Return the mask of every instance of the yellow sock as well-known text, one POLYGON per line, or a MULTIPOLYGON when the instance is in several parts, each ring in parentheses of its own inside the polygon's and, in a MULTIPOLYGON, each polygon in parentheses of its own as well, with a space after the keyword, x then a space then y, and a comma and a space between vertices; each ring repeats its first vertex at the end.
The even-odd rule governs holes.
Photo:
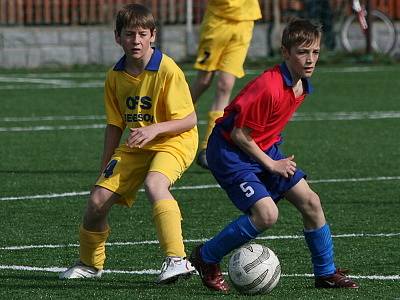
POLYGON ((209 137, 211 134, 215 124, 216 119, 217 119, 222 116, 224 112, 222 111, 209 111, 208 116, 208 124, 204 138, 200 145, 200 150, 203 150, 207 148, 207 145, 209 137))
POLYGON ((186 255, 184 248, 181 225, 181 221, 182 219, 179 207, 177 201, 173 199, 166 200, 160 200, 155 203, 153 207, 153 218, 155 225, 159 242, 160 242, 160 245, 166 256, 176 256, 185 257, 186 255))
POLYGON ((81 224, 80 229, 80 261, 86 265, 95 267, 97 269, 103 269, 106 256, 105 253, 105 243, 109 235, 110 230, 108 229, 103 232, 95 232, 87 231, 81 224))

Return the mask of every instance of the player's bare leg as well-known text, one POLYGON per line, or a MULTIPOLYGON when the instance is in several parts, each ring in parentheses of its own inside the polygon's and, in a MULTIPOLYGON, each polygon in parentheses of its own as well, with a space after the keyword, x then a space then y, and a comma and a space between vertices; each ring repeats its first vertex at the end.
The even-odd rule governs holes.
POLYGON ((272 227, 277 221, 279 213, 278 209, 275 203, 271 197, 266 197, 259 200, 250 208, 251 214, 250 218, 252 222, 256 227, 261 232, 272 227))
POLYGON ((302 215, 304 227, 306 230, 310 230, 322 227, 326 222, 324 214, 319 197, 309 186, 307 182, 303 178, 299 183, 294 186, 285 196, 296 208, 302 215))
POLYGON ((333 249, 333 244, 329 227, 326 223, 324 214, 319 197, 309 186, 303 178, 286 194, 286 198, 299 210, 303 217, 304 229, 305 238, 311 253, 314 266, 315 282, 315 287, 320 288, 359 288, 358 284, 346 276, 348 270, 336 268, 333 260, 334 256, 333 249))
POLYGON ((214 72, 202 71, 201 69, 198 73, 193 85, 190 88, 190 90, 192 98, 194 104, 196 104, 201 96, 210 86, 212 82, 214 76, 214 72))
POLYGON ((229 73, 223 71, 219 71, 218 73, 218 77, 216 93, 215 100, 212 105, 210 110, 213 111, 223 111, 225 107, 229 104, 232 91, 236 78, 235 76, 229 73))
POLYGON ((110 209, 116 202, 120 197, 120 195, 99 186, 95 186, 91 192, 91 196, 87 204, 83 220, 83 227, 87 230, 96 232, 100 232, 104 231, 108 229, 108 224, 107 217, 110 209))
POLYGON ((199 147, 200 150, 196 161, 198 165, 208 170, 208 165, 206 157, 206 151, 208 139, 213 129, 215 122, 215 120, 222 116, 224 108, 229 104, 232 90, 235 82, 235 76, 227 72, 219 71, 216 91, 215 98, 210 108, 208 115, 207 128, 203 139, 199 147))

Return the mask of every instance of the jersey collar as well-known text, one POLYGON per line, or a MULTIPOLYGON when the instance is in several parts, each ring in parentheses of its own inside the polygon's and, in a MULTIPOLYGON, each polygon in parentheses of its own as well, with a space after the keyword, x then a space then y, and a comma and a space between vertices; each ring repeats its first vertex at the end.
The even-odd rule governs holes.
MULTIPOLYGON (((286 64, 286 63, 283 62, 279 67, 280 67, 281 73, 283 78, 286 85, 286 86, 293 87, 293 80, 289 70, 286 64)), ((305 86, 305 91, 307 94, 311 94, 313 91, 313 87, 311 84, 310 80, 307 78, 301 78, 304 88, 305 86)))
MULTIPOLYGON (((145 70, 152 71, 158 71, 161 63, 162 57, 162 53, 159 49, 153 48, 154 50, 152 55, 148 63, 145 68, 145 70)), ((126 60, 126 55, 124 55, 124 56, 120 58, 118 62, 115 65, 113 69, 115 71, 123 71, 125 70, 126 60)))

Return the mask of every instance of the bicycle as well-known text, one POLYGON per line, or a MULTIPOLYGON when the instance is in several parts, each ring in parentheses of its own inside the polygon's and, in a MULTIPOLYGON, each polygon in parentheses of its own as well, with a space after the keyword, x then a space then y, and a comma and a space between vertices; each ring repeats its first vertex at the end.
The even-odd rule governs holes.
POLYGON ((395 25, 389 16, 380 10, 374 9, 367 11, 364 5, 361 4, 359 0, 352 0, 352 14, 347 16, 345 13, 345 1, 341 1, 342 5, 339 12, 341 16, 345 16, 340 25, 340 40, 341 44, 346 51, 350 53, 356 52, 360 52, 367 49, 367 39, 368 29, 370 32, 371 49, 378 53, 386 54, 390 54, 393 50, 396 44, 397 36, 395 25), (369 19, 369 23, 367 22, 368 14, 370 14, 369 19))
MULTIPOLYGON (((367 16, 368 12, 364 5, 360 4, 360 0, 344 0, 324 2, 326 6, 322 6, 323 2, 319 0, 298 0, 292 2, 297 4, 294 7, 290 7, 282 12, 282 16, 285 21, 293 17, 298 17, 316 19, 323 22, 325 30, 329 29, 328 32, 324 32, 325 37, 330 40, 328 48, 332 50, 335 48, 335 44, 340 44, 343 49, 349 53, 360 53, 367 50, 367 41, 370 40, 370 45, 373 51, 383 54, 391 54, 395 47, 397 39, 397 35, 394 23, 388 15, 381 11, 376 9, 371 9, 369 13, 369 17, 367 16), (351 3, 351 12, 349 15, 350 7, 351 3), (367 18, 370 26, 368 29, 368 24, 367 18)), ((273 29, 269 29, 269 38, 273 29)))

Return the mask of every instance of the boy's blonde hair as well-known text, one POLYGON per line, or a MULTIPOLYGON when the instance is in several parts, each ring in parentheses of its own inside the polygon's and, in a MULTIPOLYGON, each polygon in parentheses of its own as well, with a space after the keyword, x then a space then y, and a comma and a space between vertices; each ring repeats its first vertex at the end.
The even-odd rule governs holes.
POLYGON ((133 27, 146 29, 150 29, 151 33, 153 33, 156 27, 156 23, 154 18, 150 10, 146 7, 142 5, 138 4, 128 4, 123 7, 118 13, 116 17, 116 27, 115 29, 119 36, 123 28, 129 27, 133 27))
POLYGON ((321 38, 322 34, 322 27, 320 24, 306 19, 295 18, 290 20, 283 32, 282 39, 282 46, 288 50, 295 46, 298 46, 303 44, 310 45, 315 41, 321 38))

